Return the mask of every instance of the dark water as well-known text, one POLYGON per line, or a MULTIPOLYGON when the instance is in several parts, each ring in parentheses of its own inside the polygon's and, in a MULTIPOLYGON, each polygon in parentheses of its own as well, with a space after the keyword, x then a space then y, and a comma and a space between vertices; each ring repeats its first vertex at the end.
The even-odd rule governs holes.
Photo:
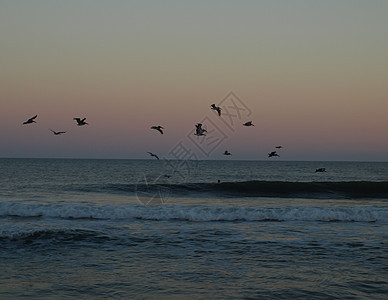
POLYGON ((388 292, 388 163, 245 161, 226 161, 170 162, 143 160, 100 160, 0 159, 0 299, 39 299, 134 299, 194 298, 206 299, 385 299, 388 292), (315 169, 325 167, 326 172, 316 174, 315 169))

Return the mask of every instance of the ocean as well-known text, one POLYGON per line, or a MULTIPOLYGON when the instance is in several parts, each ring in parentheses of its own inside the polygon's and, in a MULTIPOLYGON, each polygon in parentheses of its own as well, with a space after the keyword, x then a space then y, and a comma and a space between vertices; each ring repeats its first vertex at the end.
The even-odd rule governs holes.
POLYGON ((388 291, 388 162, 301 162, 272 160, 260 161, 242 161, 232 160, 204 161, 55 159, 0 159, 0 299, 271 299, 387 299, 388 291), (326 172, 314 172, 320 168, 325 168, 326 172))

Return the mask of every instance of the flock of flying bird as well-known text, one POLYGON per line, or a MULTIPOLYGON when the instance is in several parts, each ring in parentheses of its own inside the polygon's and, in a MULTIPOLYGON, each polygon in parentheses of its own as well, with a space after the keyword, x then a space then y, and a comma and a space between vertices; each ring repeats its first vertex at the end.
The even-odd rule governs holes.
MULTIPOLYGON (((207 131, 205 128, 202 128, 202 124, 198 122, 195 126, 195 131, 194 135, 199 136, 205 136, 207 131)), ((77 123, 78 127, 79 126, 89 125, 88 124, 85 120, 87 119, 85 118, 73 118, 77 123)), ((24 122, 23 121, 23 125, 29 124, 36 123, 37 114, 24 122)), ((221 109, 220 107, 215 105, 216 104, 212 104, 211 109, 217 112, 219 117, 220 115, 221 117, 221 109)), ((164 129, 162 126, 158 125, 159 126, 153 126, 150 128, 156 130, 161 133, 159 134, 164 134, 164 129)), ((60 135, 66 133, 66 131, 55 131, 50 128, 49 130, 55 135, 60 135)), ((274 157, 279 157, 279 156, 276 151, 273 151, 267 154, 269 158, 274 157)), ((254 125, 251 120, 243 124, 243 126, 249 127, 254 126, 254 125)), ((147 152, 150 156, 154 157, 159 160, 159 157, 155 154, 151 152, 147 152)), ((226 150, 223 154, 223 155, 227 156, 231 156, 233 154, 226 150)), ((279 149, 283 148, 282 146, 278 146, 275 148, 279 149)))
MULTIPOLYGON (((195 131, 194 135, 199 136, 205 136, 207 131, 205 128, 203 128, 201 123, 197 123, 195 126, 195 131)), ((220 115, 221 117, 221 111, 222 109, 214 104, 211 104, 211 109, 217 112, 219 117, 220 115)), ((163 129, 165 129, 161 126, 160 125, 156 126, 153 126, 150 128, 158 131, 162 134, 164 134, 163 129)), ((279 157, 279 156, 276 151, 271 151, 273 152, 268 153, 268 157, 279 157)), ((249 121, 242 124, 242 125, 247 127, 254 126, 255 126, 252 121, 249 121)), ((231 156, 233 154, 226 150, 225 150, 223 154, 223 155, 227 156, 231 156)), ((150 156, 155 157, 156 159, 160 158, 155 154, 151 152, 147 152, 150 156)), ((276 146, 275 148, 279 149, 284 148, 281 146, 276 146)))
MULTIPOLYGON (((77 123, 78 126, 89 125, 87 124, 89 123, 85 122, 86 118, 80 119, 82 118, 74 118, 74 119, 77 123)), ((28 121, 23 122, 23 125, 35 123, 38 123, 34 120, 37 118, 37 115, 36 115, 26 120, 28 121)), ((49 130, 55 135, 60 135, 66 133, 66 131, 55 131, 50 128, 49 130)))
MULTIPOLYGON (((205 136, 207 131, 204 127, 203 129, 201 123, 197 123, 195 126, 195 131, 194 135, 199 136, 205 136)), ((82 126, 87 125, 86 118, 73 118, 76 122, 78 126, 82 126)), ((23 125, 31 124, 36 122, 37 115, 36 115, 23 122, 23 125)), ((159 125, 157 126, 151 126, 151 129, 157 130, 160 134, 164 134, 164 128, 159 125)), ((218 116, 221 116, 221 111, 222 109, 214 104, 212 104, 211 109, 217 112, 218 116)), ((268 154, 268 158, 275 157, 280 157, 276 151, 272 151, 268 154)), ((49 130, 55 135, 60 135, 66 133, 66 131, 55 131, 50 128, 49 130)), ((247 127, 256 126, 251 122, 253 121, 249 121, 242 124, 242 125, 247 127)), ((317 172, 326 172, 326 168, 319 168, 314 171, 317 172)), ((233 155, 226 149, 222 155, 229 156, 233 155)), ((150 156, 154 157, 159 160, 159 157, 155 154, 151 152, 147 152, 150 156)), ((282 146, 276 146, 275 149, 282 149, 282 146)))

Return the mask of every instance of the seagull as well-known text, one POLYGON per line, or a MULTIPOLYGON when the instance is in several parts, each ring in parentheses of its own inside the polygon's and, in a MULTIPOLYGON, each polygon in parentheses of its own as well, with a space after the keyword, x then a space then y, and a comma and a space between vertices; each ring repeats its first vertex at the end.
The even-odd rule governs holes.
POLYGON ((277 146, 274 148, 280 149, 284 147, 280 145, 278 146, 277 146))
POLYGON ((85 122, 86 118, 81 119, 79 118, 75 118, 73 119, 77 121, 77 125, 80 126, 87 125, 89 124, 85 122))
POLYGON ((27 124, 36 123, 35 120, 37 117, 37 115, 33 116, 35 117, 32 117, 26 121, 22 123, 24 124, 22 125, 27 124))
POLYGON ((251 122, 253 121, 250 121, 243 124, 243 125, 248 127, 249 126, 253 126, 255 125, 251 122))
POLYGON ((269 159, 271 157, 278 156, 279 158, 279 155, 275 152, 277 151, 273 151, 269 153, 268 154, 269 159))
POLYGON ((221 108, 217 106, 214 104, 212 104, 211 107, 211 109, 217 111, 218 115, 221 116, 221 108))
POLYGON ((153 129, 158 130, 162 135, 163 133, 162 129, 165 129, 161 126, 152 126, 151 129, 153 129))
POLYGON ((231 153, 226 150, 225 151, 223 154, 224 155, 228 155, 226 156, 233 155, 231 153))
POLYGON ((207 130, 202 128, 202 124, 201 123, 197 123, 197 125, 195 125, 196 128, 196 132, 193 134, 198 136, 202 136, 206 135, 203 133, 207 132, 207 130))
POLYGON ((324 168, 319 168, 314 171, 316 172, 326 172, 326 169, 324 168))
POLYGON ((155 154, 150 152, 146 152, 148 153, 152 156, 159 160, 159 157, 155 154))
POLYGON ((52 131, 54 135, 60 135, 64 133, 66 133, 66 131, 59 131, 57 132, 51 129, 49 130, 52 131))

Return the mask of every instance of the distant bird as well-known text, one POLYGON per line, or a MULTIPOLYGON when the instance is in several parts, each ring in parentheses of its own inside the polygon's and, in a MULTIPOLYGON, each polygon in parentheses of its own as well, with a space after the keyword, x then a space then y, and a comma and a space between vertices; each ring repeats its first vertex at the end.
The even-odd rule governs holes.
POLYGON ((170 178, 171 176, 172 175, 164 174, 165 179, 166 178, 170 178))
POLYGON ((35 120, 37 117, 37 115, 33 116, 35 117, 32 117, 26 121, 22 123, 24 124, 23 125, 27 124, 36 123, 35 120))
POLYGON ((222 154, 224 155, 228 155, 226 156, 233 155, 229 152, 227 151, 229 150, 224 150, 226 151, 222 154))
POLYGON ((52 131, 54 135, 60 135, 66 133, 66 131, 59 131, 57 132, 51 129, 49 130, 52 131))
POLYGON ((89 124, 85 122, 86 118, 81 119, 79 118, 74 118, 74 120, 76 120, 78 126, 88 125, 89 124))
POLYGON ((152 156, 159 160, 159 157, 155 154, 151 152, 146 152, 150 154, 150 156, 152 156))
POLYGON ((162 134, 163 134, 162 128, 163 129, 165 129, 161 126, 152 126, 151 129, 154 129, 158 131, 162 134))
POLYGON ((211 109, 217 111, 218 115, 221 116, 221 108, 217 106, 214 104, 212 104, 211 107, 211 109))
POLYGON ((253 126, 255 125, 251 122, 253 121, 250 121, 245 123, 242 125, 249 127, 249 126, 253 126))
POLYGON ((284 147, 280 145, 278 146, 277 146, 274 148, 280 149, 284 147))
POLYGON ((279 155, 275 152, 277 151, 273 151, 269 153, 268 154, 269 159, 271 157, 275 157, 275 156, 279 157, 279 155))
POLYGON ((316 172, 326 172, 326 169, 324 168, 319 168, 314 171, 316 172))
POLYGON ((208 131, 207 130, 202 128, 202 124, 201 123, 197 123, 195 126, 196 128, 196 132, 193 134, 199 136, 203 136, 206 134, 204 133, 208 131))

